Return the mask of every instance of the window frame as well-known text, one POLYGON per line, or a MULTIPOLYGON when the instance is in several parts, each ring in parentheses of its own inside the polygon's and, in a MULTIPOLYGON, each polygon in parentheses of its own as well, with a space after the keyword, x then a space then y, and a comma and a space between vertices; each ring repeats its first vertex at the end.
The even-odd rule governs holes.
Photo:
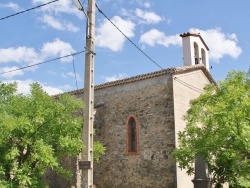
POLYGON ((126 154, 129 155, 138 155, 139 153, 139 123, 137 118, 136 115, 132 114, 133 115, 129 115, 126 122, 126 154), (131 133, 130 122, 133 117, 135 124, 135 150, 133 151, 131 151, 132 146, 131 142, 132 138, 131 137, 131 133))

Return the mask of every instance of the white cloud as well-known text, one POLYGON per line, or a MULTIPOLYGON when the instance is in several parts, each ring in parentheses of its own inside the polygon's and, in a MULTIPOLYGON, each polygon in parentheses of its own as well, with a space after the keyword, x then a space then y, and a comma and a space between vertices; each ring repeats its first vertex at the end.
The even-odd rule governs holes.
MULTIPOLYGON (((42 47, 40 51, 40 52, 35 50, 34 48, 23 46, 15 48, 6 48, 0 49, 0 63, 24 63, 29 65, 37 62, 42 61, 49 57, 55 57, 68 55, 74 52, 75 52, 70 43, 64 42, 57 38, 53 40, 55 41, 45 43, 42 47)), ((69 57, 69 58, 64 58, 60 60, 63 62, 71 61, 71 57, 69 57)))
POLYGON ((0 63, 14 62, 19 63, 24 62, 33 63, 35 59, 38 59, 38 54, 36 53, 34 48, 33 48, 22 46, 15 48, 10 48, 0 49, 0 63))
MULTIPOLYGON (((63 31, 78 32, 80 29, 67 20, 61 18, 61 14, 69 14, 77 16, 80 19, 85 19, 85 16, 82 11, 79 11, 74 4, 72 0, 60 0, 60 1, 49 4, 46 6, 44 6, 37 10, 41 13, 39 20, 48 26, 54 29, 63 31)), ((39 5, 44 4, 49 2, 46 0, 32 0, 33 5, 39 5)))
POLYGON ((121 8, 120 10, 120 14, 125 17, 130 18, 128 19, 133 20, 134 18, 134 14, 132 10, 124 9, 126 8, 121 8))
MULTIPOLYGON (((29 79, 27 80, 17 80, 5 81, 5 83, 11 83, 16 82, 18 84, 17 93, 18 93, 22 94, 20 93, 27 95, 25 94, 30 94, 30 84, 34 83, 35 81, 29 79)), ((54 87, 50 86, 45 83, 37 82, 38 83, 42 86, 43 90, 47 92, 49 95, 53 95, 61 93, 65 92, 61 89, 58 88, 60 87, 54 87)))
POLYGON ((135 11, 136 16, 142 19, 143 19, 143 23, 152 24, 156 24, 163 20, 160 16, 153 12, 145 11, 142 10, 137 8, 135 11))
POLYGON ((238 46, 237 45, 237 38, 236 34, 226 34, 222 32, 220 28, 211 29, 207 30, 202 30, 194 28, 192 28, 191 27, 190 32, 196 31, 194 32, 200 33, 202 37, 208 46, 210 50, 209 53, 209 57, 212 61, 219 62, 220 59, 227 55, 231 57, 236 59, 242 53, 242 49, 238 46))
POLYGON ((34 82, 35 81, 29 80, 20 81, 22 80, 16 80, 14 81, 8 81, 10 82, 14 82, 18 83, 17 93, 28 94, 30 93, 30 84, 34 82))
MULTIPOLYGON (((53 40, 55 41, 45 43, 40 50, 35 50, 34 48, 23 46, 15 48, 6 48, 0 49, 0 65, 2 64, 1 68, 1 72, 4 72, 19 68, 14 64, 20 64, 19 67, 21 66, 23 67, 33 65, 33 64, 42 62, 49 58, 61 57, 67 55, 69 55, 75 52, 70 43, 64 42, 57 38, 53 40), (4 64, 8 64, 8 66, 4 66, 4 64)), ((28 71, 36 69, 38 67, 31 67, 29 68, 4 74, 0 75, 0 76, 4 78, 9 79, 15 76, 20 76, 24 74, 24 71, 28 71)), ((60 59, 61 62, 67 62, 72 61, 72 57, 70 55, 69 57, 60 59)))
POLYGON ((105 82, 109 82, 121 79, 125 78, 128 76, 124 73, 120 73, 117 75, 109 76, 105 77, 105 82))
POLYGON ((144 5, 144 7, 149 8, 151 7, 151 4, 149 2, 145 2, 144 5))
POLYGON ((65 21, 64 24, 64 25, 66 29, 67 30, 73 32, 77 32, 81 30, 70 22, 65 21))
POLYGON ((16 70, 17 69, 19 68, 15 66, 11 66, 13 67, 1 67, 1 73, 5 72, 9 72, 5 74, 1 74, 0 76, 6 79, 11 79, 15 76, 19 76, 24 74, 25 73, 21 70, 16 70), (15 70, 17 71, 11 71, 14 70, 15 70))
MULTIPOLYGON (((71 44, 60 40, 60 39, 57 38, 53 40, 55 41, 44 43, 41 49, 41 55, 43 58, 44 59, 49 57, 60 56, 60 57, 71 54, 72 53, 76 51, 72 48, 71 44)), ((72 60, 72 57, 69 57, 61 59, 62 62, 68 62, 72 60)))
MULTIPOLYGON (((78 17, 82 19, 84 17, 83 13, 76 8, 72 0, 60 0, 60 1, 53 3, 50 4, 46 6, 40 7, 42 8, 38 9, 44 12, 57 15, 58 14, 64 13, 76 15, 78 17)), ((48 3, 48 0, 32 0, 32 3, 36 5, 38 5, 48 3)))
MULTIPOLYGON (((113 51, 118 51, 122 50, 124 44, 126 39, 125 38, 108 20, 103 20, 100 26, 96 30, 96 44, 97 46, 111 49, 113 51)), ((116 16, 111 19, 111 21, 120 29, 121 29, 124 34, 128 37, 133 37, 134 35, 135 24, 132 22, 128 20, 125 20, 118 16, 116 16)))
MULTIPOLYGON (((220 28, 210 29, 206 30, 202 30, 194 28, 190 28, 190 32, 200 33, 202 37, 208 46, 210 50, 209 53, 209 57, 212 61, 219 62, 219 60, 225 56, 229 56, 236 59, 242 53, 242 49, 238 46, 237 45, 237 38, 236 34, 227 34, 222 32, 220 28)), ((149 46, 153 47, 157 45, 161 45, 167 47, 170 45, 174 45, 181 46, 181 39, 178 35, 174 35, 168 36, 164 33, 156 29, 151 29, 151 30, 143 34, 140 38, 140 42, 149 46)))
POLYGON ((64 29, 61 23, 53 17, 49 15, 44 15, 41 20, 49 26, 50 26, 55 29, 59 30, 63 30, 64 29))
POLYGON ((231 34, 227 34, 227 36, 228 38, 237 42, 237 40, 238 42, 237 37, 235 33, 231 34))
POLYGON ((78 32, 80 29, 72 24, 72 23, 65 20, 62 22, 54 17, 50 15, 46 14, 41 18, 41 21, 50 27, 58 30, 67 30, 73 32, 78 32))
POLYGON ((0 8, 9 8, 15 11, 17 11, 21 10, 21 9, 18 4, 11 2, 9 2, 5 4, 0 4, 0 8))
POLYGON ((151 29, 151 30, 143 34, 140 38, 140 42, 146 44, 150 46, 161 45, 167 47, 170 45, 176 45, 181 46, 181 37, 180 39, 179 35, 174 35, 168 36, 164 33, 156 29, 151 29))
POLYGON ((50 95, 55 95, 60 93, 64 93, 64 91, 62 89, 50 86, 42 84, 41 85, 42 87, 44 91, 45 91, 50 95))

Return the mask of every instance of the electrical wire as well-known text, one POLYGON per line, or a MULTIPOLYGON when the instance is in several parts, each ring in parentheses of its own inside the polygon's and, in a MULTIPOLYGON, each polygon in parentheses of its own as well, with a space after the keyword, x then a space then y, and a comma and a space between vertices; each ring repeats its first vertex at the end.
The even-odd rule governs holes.
POLYGON ((64 58, 71 56, 79 55, 80 54, 86 51, 84 50, 81 51, 67 55, 59 57, 53 59, 38 63, 30 65, 23 67, 22 67, 15 69, 3 72, 0 73, 0 75, 9 73, 20 70, 28 68, 35 66, 36 66, 50 62, 64 58))
POLYGON ((21 14, 29 11, 32 10, 45 6, 58 1, 60 0, 54 0, 52 1, 51 1, 47 3, 39 5, 35 7, 30 8, 23 11, 18 12, 14 14, 1 18, 0 17, 0 21, 4 20, 11 17, 16 16, 19 14, 21 14))
POLYGON ((73 55, 73 60, 72 61, 74 74, 75 76, 76 88, 78 91, 78 86, 76 74, 75 68, 74 57, 73 55))
POLYGON ((112 22, 102 10, 101 11, 97 4, 95 4, 96 7, 101 14, 115 27, 128 41, 132 44, 143 54, 156 65, 160 68, 163 69, 163 67, 162 67, 157 63, 142 50, 128 37, 112 22))
MULTIPOLYGON (((143 54, 156 65, 160 68, 163 69, 163 67, 162 67, 157 63, 142 50, 128 37, 111 21, 103 11, 99 8, 97 4, 95 4, 95 5, 100 13, 117 29, 128 41, 132 44, 143 54)), ((51 1, 47 3, 39 5, 35 7, 30 8, 23 11, 18 12, 14 14, 1 18, 0 17, 0 21, 17 15, 20 14, 39 8, 43 6, 45 6, 52 3, 59 1, 60 0, 55 0, 51 1)), ((2 73, 0 73, 0 74, 4 74, 2 73)))
POLYGON ((199 93, 203 93, 203 90, 200 89, 188 83, 184 82, 184 81, 177 78, 177 77, 173 78, 178 82, 187 87, 199 93))

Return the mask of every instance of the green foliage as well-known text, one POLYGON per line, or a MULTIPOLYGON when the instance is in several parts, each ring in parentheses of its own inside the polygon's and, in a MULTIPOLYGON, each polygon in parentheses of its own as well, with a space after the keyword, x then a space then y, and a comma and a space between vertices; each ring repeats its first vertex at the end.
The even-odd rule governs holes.
POLYGON ((195 156, 200 155, 206 160, 210 172, 212 176, 213 183, 218 187, 226 182, 230 182, 230 185, 234 187, 249 187, 250 183, 250 98, 250 73, 233 71, 228 74, 228 75, 225 81, 220 81, 217 87, 213 85, 206 85, 204 94, 191 102, 191 107, 186 114, 185 119, 187 121, 187 125, 184 131, 179 133, 179 147, 173 151, 173 155, 182 169, 186 169, 188 174, 194 173, 194 166, 195 156))
MULTIPOLYGON (((77 117, 75 112, 82 110, 83 106, 82 102, 68 95, 60 95, 56 100, 44 92, 39 84, 31 84, 31 95, 16 94, 17 84, 6 84, 0 83, 0 171, 0 187, 45 187, 42 178, 45 172, 49 168, 53 169, 58 173, 64 175, 70 175, 67 171, 63 169, 59 162, 62 157, 75 156, 81 152, 82 148, 82 143, 81 139, 82 131, 82 117, 77 117)), ((105 150, 100 143, 96 144, 97 149, 95 157, 97 159, 105 150)))
POLYGON ((94 142, 94 148, 93 157, 95 161, 99 162, 100 156, 104 154, 106 150, 106 147, 102 146, 104 145, 102 144, 98 141, 96 142, 94 142))

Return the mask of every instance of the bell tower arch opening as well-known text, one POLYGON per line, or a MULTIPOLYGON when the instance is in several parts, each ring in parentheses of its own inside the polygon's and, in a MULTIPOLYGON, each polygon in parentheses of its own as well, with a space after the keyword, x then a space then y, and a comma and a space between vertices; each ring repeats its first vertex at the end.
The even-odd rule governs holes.
POLYGON ((199 48, 197 43, 195 41, 194 44, 194 54, 195 64, 199 64, 199 48))
POLYGON ((183 52, 184 66, 188 66, 200 64, 203 64, 207 69, 209 72, 209 66, 208 53, 209 49, 205 42, 199 33, 192 33, 188 32, 180 35, 182 38, 183 52))
POLYGON ((207 66, 206 57, 206 52, 203 47, 201 50, 201 55, 202 65, 203 63, 206 67, 207 66))

